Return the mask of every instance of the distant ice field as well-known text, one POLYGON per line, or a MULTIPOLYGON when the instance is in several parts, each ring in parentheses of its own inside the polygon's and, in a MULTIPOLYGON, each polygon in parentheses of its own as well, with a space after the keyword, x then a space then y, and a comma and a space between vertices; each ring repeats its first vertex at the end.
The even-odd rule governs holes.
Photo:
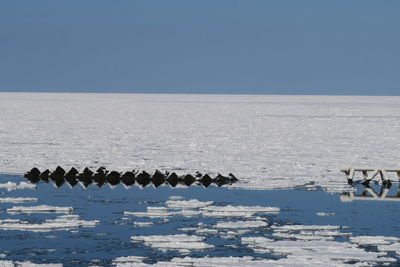
POLYGON ((241 181, 233 186, 249 189, 290 188, 301 186, 320 186, 328 191, 343 191, 348 187, 340 169, 343 165, 398 167, 398 142, 400 135, 400 97, 320 96, 204 95, 111 94, 27 93, 0 93, 0 173, 22 173, 35 166, 41 169, 54 168, 58 165, 68 168, 74 166, 79 168, 103 166, 121 171, 135 168, 150 171, 155 169, 176 171, 182 173, 199 171, 203 172, 228 174, 232 171, 241 181))

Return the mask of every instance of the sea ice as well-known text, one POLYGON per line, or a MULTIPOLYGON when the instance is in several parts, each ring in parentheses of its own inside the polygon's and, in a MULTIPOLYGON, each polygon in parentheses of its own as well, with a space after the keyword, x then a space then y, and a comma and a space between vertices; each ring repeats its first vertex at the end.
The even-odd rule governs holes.
POLYGON ((9 213, 69 213, 73 211, 73 207, 60 207, 44 205, 40 205, 38 206, 15 206, 11 208, 8 208, 7 211, 9 213))
POLYGON ((280 212, 280 209, 275 207, 248 206, 236 206, 228 205, 226 206, 209 206, 201 208, 202 212, 203 210, 202 216, 207 217, 221 218, 226 217, 231 217, 248 218, 253 217, 254 214, 276 214, 280 212))
POLYGON ((377 236, 357 236, 353 237, 350 237, 350 242, 353 243, 361 245, 386 245, 391 244, 391 243, 400 241, 400 238, 395 237, 377 236))
POLYGON ((0 203, 20 203, 33 202, 37 202, 37 198, 21 197, 16 198, 8 197, 6 198, 0 198, 0 203))
POLYGON ((157 249, 164 250, 175 250, 183 252, 194 250, 201 250, 213 248, 215 246, 203 242, 204 237, 198 236, 179 234, 174 235, 163 235, 141 236, 132 236, 131 239, 132 242, 142 242, 147 245, 157 249))
POLYGON ((0 93, 0 123, 2 127, 0 158, 0 172, 23 174, 31 165, 42 169, 54 169, 57 165, 82 167, 89 166, 98 167, 102 166, 121 171, 137 168, 179 170, 185 173, 193 173, 198 170, 204 172, 234 173, 240 180, 231 187, 253 189, 292 188, 298 186, 321 187, 330 192, 340 192, 352 189, 338 170, 343 165, 398 166, 397 151, 393 145, 398 138, 399 128, 396 123, 400 115, 400 97, 336 96, 301 96, 187 95, 105 94, 0 93), (88 120, 92 123, 87 127, 76 127, 86 124, 88 120), (385 151, 377 151, 377 145, 385 151), (132 163, 132 154, 137 155, 132 163), (381 131, 370 131, 374 127, 381 131), (153 153, 156 146, 158 153, 153 153), (56 123, 55 118, 63 124, 56 123))
POLYGON ((15 230, 26 231, 41 232, 45 232, 57 230, 67 230, 80 227, 94 227, 100 222, 96 220, 90 221, 80 220, 78 215, 63 215, 53 219, 49 219, 42 223, 36 223, 32 224, 27 221, 11 219, 0 220, 0 229, 5 230, 15 230))
POLYGON ((205 201, 205 202, 197 200, 198 199, 193 199, 189 200, 169 200, 165 202, 165 203, 168 208, 175 209, 195 209, 204 207, 209 206, 214 204, 214 202, 212 201, 205 201))
POLYGON ((263 221, 233 221, 231 222, 219 222, 215 225, 214 226, 215 228, 228 229, 233 229, 252 228, 256 228, 269 226, 267 225, 269 224, 263 221))
POLYGON ((319 216, 335 216, 336 214, 337 213, 331 212, 332 213, 324 212, 317 212, 316 215, 319 216))
POLYGON ((134 222, 134 225, 140 227, 148 227, 153 225, 153 222, 134 222))
POLYGON ((29 183, 25 182, 21 182, 18 184, 17 184, 13 182, 8 181, 7 183, 1 184, 0 183, 0 188, 7 189, 9 191, 21 189, 36 189, 36 185, 34 184, 29 183))
POLYGON ((275 225, 271 226, 274 231, 285 232, 290 231, 309 230, 336 230, 341 228, 340 226, 332 225, 286 225, 278 226, 275 225))

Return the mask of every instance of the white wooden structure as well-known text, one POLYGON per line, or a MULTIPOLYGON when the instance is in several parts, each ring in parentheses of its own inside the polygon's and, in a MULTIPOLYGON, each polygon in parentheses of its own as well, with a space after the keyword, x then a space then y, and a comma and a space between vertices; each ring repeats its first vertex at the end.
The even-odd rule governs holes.
POLYGON ((345 173, 349 182, 352 182, 354 178, 356 172, 361 172, 363 176, 365 182, 369 182, 373 179, 379 174, 383 183, 386 183, 391 181, 389 177, 388 173, 396 173, 397 175, 397 180, 399 180, 400 178, 400 169, 388 168, 381 168, 361 167, 343 167, 345 168, 341 168, 341 171, 345 173))

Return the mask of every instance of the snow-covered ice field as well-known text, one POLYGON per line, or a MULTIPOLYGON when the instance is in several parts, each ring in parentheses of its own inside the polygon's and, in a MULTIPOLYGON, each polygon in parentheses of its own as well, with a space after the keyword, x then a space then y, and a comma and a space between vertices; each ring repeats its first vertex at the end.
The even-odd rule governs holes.
MULTIPOLYGON (((5 93, 0 93, 0 266, 34 266, 33 263, 55 266, 222 266, 336 266, 351 264, 358 266, 398 266, 400 237, 398 231, 400 207, 394 202, 355 200, 350 193, 365 195, 366 189, 360 184, 349 186, 339 168, 345 165, 388 167, 399 167, 397 142, 400 136, 400 97, 192 95, 5 93), (125 188, 121 185, 97 188, 93 183, 86 189, 80 186, 55 188, 52 183, 31 184, 20 175, 35 166, 41 169, 54 169, 57 165, 76 168, 104 166, 112 170, 167 170, 182 173, 234 173, 240 181, 230 186, 204 188, 193 186, 186 188, 173 188, 163 185, 156 189, 150 186, 125 188)), ((397 183, 389 190, 372 183, 369 192, 398 199, 400 190, 397 183)))
POLYGON ((232 171, 242 181, 234 186, 243 188, 289 188, 310 183, 332 191, 342 191, 346 186, 339 170, 343 165, 398 167, 398 140, 400 136, 400 97, 332 96, 205 95, 96 94, 27 93, 0 93, 0 173, 22 173, 35 166, 41 169, 54 168, 58 165, 65 167, 105 166, 110 169, 123 170, 138 168, 148 170, 160 169, 187 172, 197 171, 227 174, 232 171))

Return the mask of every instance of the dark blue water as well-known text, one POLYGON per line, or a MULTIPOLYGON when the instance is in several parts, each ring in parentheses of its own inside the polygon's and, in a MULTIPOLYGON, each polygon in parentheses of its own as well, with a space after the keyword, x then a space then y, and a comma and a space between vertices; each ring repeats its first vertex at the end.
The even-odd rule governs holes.
MULTIPOLYGON (((20 190, 8 191, 0 188, 0 197, 37 197, 39 202, 18 204, 10 203, 0 203, 0 219, 10 218, 27 220, 32 223, 55 218, 60 214, 8 214, 5 209, 15 206, 33 206, 46 204, 53 206, 74 206, 73 214, 79 215, 84 220, 100 220, 100 224, 95 227, 83 227, 68 231, 55 231, 38 233, 27 231, 0 230, 0 253, 6 254, 5 259, 23 261, 28 260, 39 263, 62 263, 66 266, 87 265, 91 263, 108 266, 115 257, 135 255, 148 257, 150 262, 183 256, 177 252, 163 252, 139 243, 131 243, 130 237, 136 235, 157 235, 185 233, 176 229, 184 227, 196 227, 199 222, 212 225, 219 221, 232 219, 172 216, 167 223, 159 218, 148 218, 128 217, 122 220, 124 211, 145 211, 147 206, 163 206, 170 196, 182 196, 185 200, 194 199, 205 201, 214 201, 216 205, 272 206, 281 208, 281 213, 265 215, 269 224, 341 225, 350 227, 341 231, 351 232, 355 235, 379 235, 400 237, 400 202, 392 201, 369 201, 355 200, 351 202, 341 202, 339 194, 328 194, 321 190, 311 191, 301 190, 254 190, 232 189, 228 187, 212 187, 206 188, 195 186, 184 188, 172 188, 168 186, 139 188, 135 186, 127 189, 120 185, 112 189, 107 186, 99 188, 93 185, 85 189, 78 186, 71 188, 65 185, 57 189, 51 184, 40 183, 36 190, 20 190), (151 227, 136 227, 133 221, 154 222, 151 227), (317 216, 317 212, 335 213, 335 216, 317 216)), ((208 235, 206 242, 215 246, 214 250, 194 251, 188 255, 192 257, 213 256, 237 256, 276 257, 264 254, 260 255, 240 243, 240 239, 222 239, 216 235, 208 235)), ((268 236, 271 230, 267 229, 256 229, 242 236, 268 236)), ((11 181, 25 181, 22 176, 0 175, 0 183, 11 181)), ((393 185, 390 189, 388 195, 396 196, 398 185, 393 185)), ((355 185, 358 195, 366 189, 363 185, 355 185)), ((381 189, 379 185, 370 185, 379 194, 381 189)))

